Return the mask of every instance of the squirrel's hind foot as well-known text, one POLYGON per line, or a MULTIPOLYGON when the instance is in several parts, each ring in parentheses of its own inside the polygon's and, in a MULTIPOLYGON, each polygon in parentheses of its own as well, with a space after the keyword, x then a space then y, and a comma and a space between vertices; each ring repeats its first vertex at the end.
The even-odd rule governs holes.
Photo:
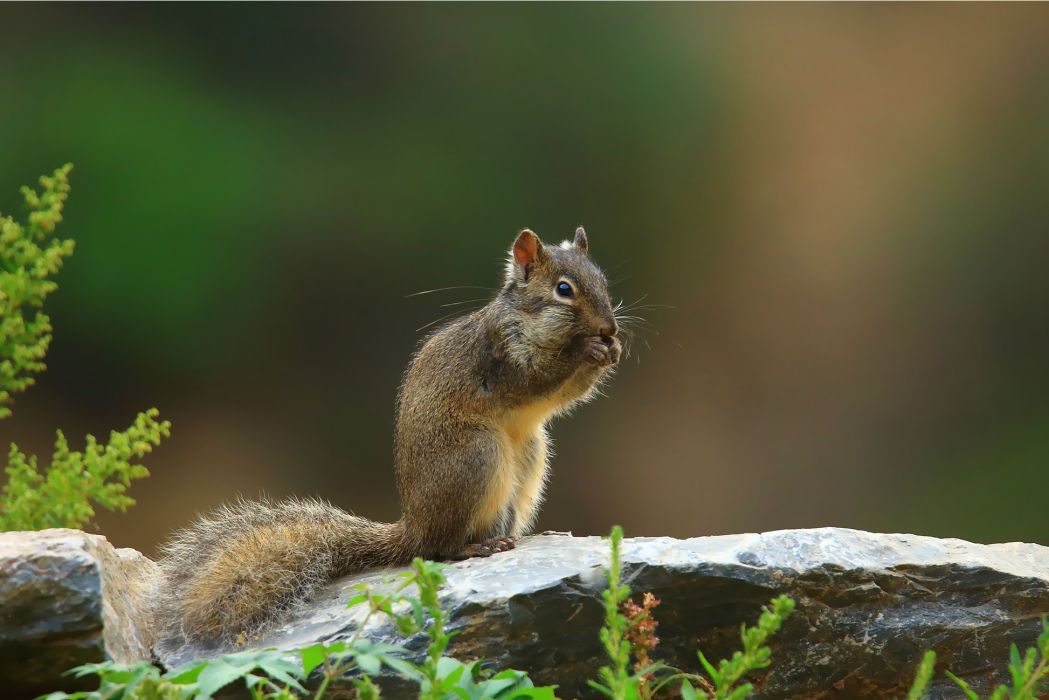
POLYGON ((508 551, 515 548, 516 542, 519 538, 515 535, 506 537, 492 538, 483 542, 469 544, 456 556, 448 557, 453 561, 460 561, 475 557, 487 557, 496 553, 508 551))

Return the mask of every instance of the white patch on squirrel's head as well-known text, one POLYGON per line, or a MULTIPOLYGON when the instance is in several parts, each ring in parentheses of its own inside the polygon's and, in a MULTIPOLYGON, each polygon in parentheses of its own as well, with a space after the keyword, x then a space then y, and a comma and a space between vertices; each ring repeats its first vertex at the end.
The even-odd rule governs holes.
POLYGON ((559 246, 561 249, 570 250, 574 248, 580 250, 584 253, 588 253, 588 242, 586 233, 583 227, 579 226, 575 231, 573 240, 566 240, 561 242, 559 246))

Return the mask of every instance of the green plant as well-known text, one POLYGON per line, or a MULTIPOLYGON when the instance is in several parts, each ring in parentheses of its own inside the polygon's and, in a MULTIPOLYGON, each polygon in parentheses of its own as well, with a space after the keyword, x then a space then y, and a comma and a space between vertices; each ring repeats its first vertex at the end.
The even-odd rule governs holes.
POLYGON ((629 601, 630 588, 622 582, 621 547, 623 532, 619 526, 614 526, 608 538, 610 545, 610 564, 605 570, 608 584, 603 596, 605 611, 605 624, 599 634, 610 664, 599 669, 600 681, 589 681, 589 685, 603 694, 616 700, 643 700, 655 696, 658 691, 676 681, 681 681, 681 696, 687 700, 709 697, 718 700, 738 700, 752 695, 753 684, 739 682, 746 673, 768 667, 772 652, 764 643, 775 633, 793 610, 795 602, 787 596, 774 597, 769 607, 763 609, 756 627, 749 628, 744 624, 741 630, 743 649, 714 667, 700 651, 697 656, 709 678, 671 668, 660 662, 650 662, 648 654, 658 644, 652 610, 659 602, 648 592, 640 606, 629 601), (631 672, 631 657, 635 662, 631 672))
POLYGON ((110 662, 87 664, 72 669, 66 673, 75 678, 83 678, 90 675, 99 676, 99 687, 97 691, 83 691, 72 693, 56 692, 41 696, 40 700, 79 699, 140 698, 148 698, 152 700, 179 700, 187 697, 183 692, 184 686, 173 683, 163 678, 159 669, 146 662, 130 665, 117 664, 110 662))
POLYGON ((639 697, 638 688, 640 681, 639 673, 630 673, 631 646, 627 636, 629 625, 628 620, 621 610, 621 606, 630 597, 630 587, 621 582, 621 558, 620 549, 623 536, 622 528, 618 525, 613 527, 608 539, 610 543, 610 563, 606 569, 607 587, 602 593, 605 613, 605 623, 598 634, 611 664, 599 668, 599 676, 603 682, 589 681, 590 687, 615 700, 625 700, 632 697, 639 697))
POLYGON ((605 611, 605 624, 598 634, 612 665, 599 668, 599 675, 608 685, 604 685, 590 680, 589 685, 609 697, 620 699, 641 697, 645 678, 654 669, 646 667, 636 669, 632 675, 629 671, 632 648, 630 634, 630 620, 623 612, 632 590, 622 581, 621 546, 624 531, 616 524, 609 533, 610 557, 609 565, 605 570, 607 586, 602 593, 605 611))
POLYGON ((55 227, 62 219, 62 211, 69 192, 68 176, 73 166, 68 163, 49 176, 40 177, 41 193, 24 186, 21 191, 30 211, 27 224, 22 225, 9 216, 0 216, 0 419, 9 416, 13 395, 22 392, 34 383, 34 375, 46 369, 43 361, 52 338, 49 317, 41 311, 45 298, 58 287, 50 278, 59 271, 65 258, 72 255, 75 242, 52 237, 55 227))
MULTIPOLYGON (((443 655, 454 635, 445 629, 445 614, 439 600, 439 590, 445 581, 443 573, 444 565, 415 558, 409 571, 400 575, 399 582, 391 592, 378 594, 363 586, 347 605, 368 604, 368 612, 348 646, 348 650, 360 643, 359 634, 372 614, 381 613, 392 619, 399 632, 406 635, 423 634, 428 642, 422 663, 407 661, 407 651, 399 647, 377 659, 403 677, 420 685, 419 698, 427 700, 508 700, 512 698, 532 698, 538 700, 554 700, 554 686, 536 687, 524 672, 509 669, 490 674, 485 672, 479 660, 467 663, 443 655), (413 585, 417 591, 417 597, 403 592, 413 585)), ((369 667, 359 666, 367 674, 374 674, 380 666, 372 661, 369 667)), ((371 683, 366 674, 363 682, 371 683)), ((358 681, 358 693, 362 689, 358 681)))
MULTIPOLYGON (((988 697, 992 700, 1035 700, 1049 693, 1049 620, 1043 615, 1042 620, 1043 631, 1036 640, 1035 646, 1027 648, 1022 657, 1015 643, 1011 645, 1008 666, 1012 682, 1010 686, 1004 685, 997 686, 988 697)), ((946 674, 958 685, 969 700, 979 700, 979 695, 962 679, 947 670, 946 674)))
MULTIPOLYGON (((709 696, 718 700, 739 700, 750 696, 754 690, 751 683, 740 683, 744 675, 752 671, 768 667, 771 662, 771 650, 765 643, 771 635, 775 634, 795 607, 794 601, 786 596, 780 596, 771 600, 770 606, 763 608, 756 626, 748 628, 744 623, 741 628, 742 651, 736 651, 730 659, 721 660, 715 668, 700 651, 696 654, 710 679, 710 683, 701 682, 709 696)), ((686 676, 682 681, 681 695, 687 700, 698 697, 688 678, 696 676, 686 676)))
POLYGON ((916 673, 915 679, 907 695, 907 700, 922 700, 925 696, 927 687, 933 676, 936 657, 935 652, 930 650, 925 652, 916 673))
MULTIPOLYGON (((31 530, 52 527, 82 527, 94 517, 95 506, 123 512, 135 502, 127 493, 131 481, 148 476, 148 469, 132 461, 143 457, 170 434, 170 423, 158 420, 156 408, 139 414, 127 431, 111 433, 105 446, 88 434, 84 451, 72 451, 64 434, 59 429, 52 458, 43 474, 38 469, 37 456, 27 456, 12 443, 5 471, 9 479, 0 493, 0 530, 31 530)), ((68 178, 72 166, 67 164, 48 176, 40 177, 41 193, 23 186, 22 193, 30 212, 24 226, 8 216, 0 216, 0 419, 10 415, 13 396, 35 383, 34 375, 46 369, 43 361, 52 338, 50 320, 41 310, 46 297, 58 287, 52 279, 74 248, 74 242, 53 237, 70 190, 68 178)))
POLYGON ((303 677, 300 666, 286 658, 286 654, 272 649, 227 655, 214 660, 193 662, 165 673, 147 662, 129 665, 107 662, 82 665, 71 670, 68 674, 79 679, 93 674, 99 678, 99 688, 93 691, 57 692, 42 696, 40 700, 107 700, 119 698, 127 700, 180 700, 192 698, 210 698, 218 691, 237 681, 243 681, 253 698, 273 700, 295 697, 292 691, 306 692, 300 681, 303 677))
POLYGON ((442 565, 416 558, 410 570, 394 578, 381 594, 362 585, 347 606, 367 605, 367 612, 353 637, 343 643, 319 644, 288 651, 271 649, 230 654, 215 659, 193 662, 165 673, 145 662, 130 666, 109 663, 87 664, 69 671, 74 677, 98 676, 98 690, 48 694, 45 700, 206 700, 228 686, 242 682, 254 700, 287 700, 308 695, 305 682, 313 675, 320 679, 312 700, 322 700, 333 682, 350 674, 359 699, 377 700, 381 691, 372 678, 386 667, 398 676, 419 685, 419 698, 445 700, 556 700, 553 687, 535 687, 525 672, 507 669, 493 674, 484 671, 479 660, 467 663, 442 655, 453 635, 444 629, 444 615, 437 594, 444 581, 442 565), (428 639, 424 658, 419 664, 409 660, 410 652, 400 645, 374 643, 359 636, 369 620, 378 613, 388 616, 403 635, 422 634, 428 639), (417 596, 405 591, 415 586, 417 596))
POLYGON ((28 530, 55 527, 82 527, 95 516, 93 503, 105 509, 123 512, 136 502, 126 493, 131 481, 149 475, 147 468, 131 461, 145 456, 171 432, 168 421, 158 421, 156 408, 138 415, 132 425, 123 432, 112 431, 106 444, 99 444, 91 434, 86 437, 86 445, 83 451, 72 451, 62 431, 58 430, 53 456, 43 475, 38 469, 36 456, 27 456, 11 444, 6 470, 8 479, 0 495, 0 530, 28 530))
POLYGON ((639 675, 639 690, 642 697, 647 700, 652 696, 650 684, 654 679, 653 663, 648 654, 658 646, 660 640, 656 634, 658 623, 654 617, 653 610, 662 602, 650 592, 644 592, 641 605, 628 598, 620 607, 627 618, 628 628, 625 636, 630 645, 634 659, 634 669, 639 675))

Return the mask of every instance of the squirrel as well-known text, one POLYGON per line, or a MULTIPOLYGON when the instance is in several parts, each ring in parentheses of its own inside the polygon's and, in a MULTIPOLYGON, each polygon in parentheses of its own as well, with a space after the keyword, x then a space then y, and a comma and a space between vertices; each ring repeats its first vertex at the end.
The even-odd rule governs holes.
POLYGON ((484 307, 446 323, 423 341, 405 372, 397 400, 394 462, 403 518, 393 523, 378 523, 348 513, 319 500, 241 501, 221 508, 173 535, 162 551, 158 609, 159 637, 165 646, 193 642, 231 646, 270 627, 324 583, 355 571, 407 564, 414 557, 455 561, 512 549, 517 538, 530 531, 542 499, 548 472, 549 440, 545 426, 548 420, 593 397, 622 355, 615 310, 610 302, 606 276, 589 257, 587 234, 580 226, 571 241, 546 246, 532 230, 522 230, 512 245, 502 286, 484 307))

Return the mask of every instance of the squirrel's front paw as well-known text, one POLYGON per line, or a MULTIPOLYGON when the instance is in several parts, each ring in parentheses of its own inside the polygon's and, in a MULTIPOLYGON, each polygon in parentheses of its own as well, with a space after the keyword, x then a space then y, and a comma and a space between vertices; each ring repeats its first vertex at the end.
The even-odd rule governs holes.
POLYGON ((589 336, 584 339, 583 355, 586 362, 602 367, 607 367, 619 362, 622 347, 619 339, 613 336, 589 336))

